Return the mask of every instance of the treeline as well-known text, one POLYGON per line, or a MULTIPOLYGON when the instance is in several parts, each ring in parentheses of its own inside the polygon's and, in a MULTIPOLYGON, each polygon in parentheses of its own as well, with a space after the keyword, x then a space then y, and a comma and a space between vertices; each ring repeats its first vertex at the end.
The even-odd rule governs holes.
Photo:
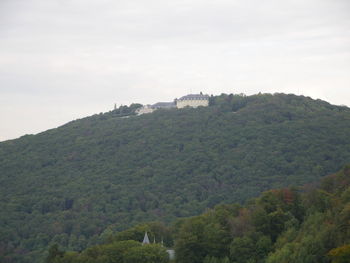
POLYGON ((323 179, 319 187, 305 187, 301 189, 289 188, 264 192, 259 198, 249 201, 245 206, 233 205, 220 205, 202 215, 183 221, 175 238, 177 262, 186 263, 228 262, 237 263, 259 262, 274 263, 286 262, 291 263, 306 263, 349 262, 350 256, 350 166, 346 166, 343 170, 338 173, 323 179))
POLYGON ((168 247, 175 243, 176 263, 279 263, 283 262, 294 263, 348 263, 350 259, 350 164, 336 174, 324 178, 319 187, 309 186, 302 188, 288 188, 264 192, 260 197, 248 201, 246 205, 232 204, 219 205, 199 216, 186 219, 179 220, 170 227, 166 227, 160 223, 142 224, 125 231, 110 236, 104 244, 95 246, 80 252, 61 252, 56 245, 51 247, 46 263, 78 263, 87 262, 110 263, 164 263, 169 261, 165 248, 159 244, 146 245, 142 246, 140 242, 145 232, 150 233, 151 239, 157 237, 166 237, 168 247))
POLYGON ((304 184, 318 180, 322 176, 335 172, 350 161, 350 108, 335 106, 323 101, 300 96, 280 94, 260 94, 252 96, 222 94, 210 97, 210 107, 158 110, 151 114, 134 116, 133 111, 141 105, 122 106, 108 113, 91 116, 42 133, 0 143, 0 261, 10 263, 43 262, 48 247, 56 243, 64 250, 80 251, 104 241, 110 230, 123 230, 135 224, 150 221, 172 222, 178 218, 194 216, 219 204, 242 203, 268 189, 304 184))
POLYGON ((104 263, 108 262, 119 263, 154 262, 161 263, 165 263, 169 262, 169 255, 166 251, 166 248, 173 246, 173 233, 171 228, 160 222, 149 222, 151 223, 140 224, 127 230, 116 233, 110 232, 105 238, 103 244, 91 247, 81 252, 68 251, 68 252, 61 250, 57 244, 52 245, 49 250, 46 260, 47 263, 104 263), (146 232, 147 232, 151 243, 147 245, 142 245, 141 242, 143 239, 146 232))
POLYGON ((136 115, 136 110, 141 107, 142 107, 142 104, 134 103, 129 106, 125 105, 122 105, 117 108, 115 104, 115 108, 113 111, 109 112, 116 117, 123 117, 136 115))
POLYGON ((165 263, 169 262, 169 256, 165 248, 157 244, 151 244, 142 246, 140 242, 131 240, 127 241, 122 241, 96 246, 88 249, 81 253, 73 252, 65 252, 60 250, 56 244, 52 246, 49 251, 49 255, 46 260, 47 263, 118 263, 133 263, 142 262, 146 263, 150 262, 159 263, 165 263))

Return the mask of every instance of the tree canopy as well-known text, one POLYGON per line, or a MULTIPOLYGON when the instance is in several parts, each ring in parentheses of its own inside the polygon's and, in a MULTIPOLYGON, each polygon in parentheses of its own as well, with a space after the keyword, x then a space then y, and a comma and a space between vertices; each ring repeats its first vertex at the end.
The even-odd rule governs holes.
POLYGON ((151 235, 159 237, 164 231, 170 233, 175 242, 175 263, 278 263, 282 262, 297 263, 344 263, 350 261, 350 201, 349 197, 350 185, 350 166, 346 166, 338 173, 325 178, 318 187, 286 188, 266 191, 257 198, 249 200, 244 206, 237 204, 218 205, 198 216, 179 220, 167 226, 157 223, 153 223, 137 225, 130 229, 111 235, 110 239, 104 244, 91 247, 81 252, 64 252, 54 245, 50 248, 46 263, 77 263, 88 262, 111 263, 169 263, 169 256, 161 243, 141 246, 139 235, 133 235, 142 230, 152 230, 151 235), (325 208, 322 203, 332 204, 325 208))
MULTIPOLYGON (((350 161, 350 108, 335 106, 323 101, 300 96, 280 94, 260 94, 251 96, 222 94, 210 97, 210 107, 158 110, 151 114, 135 116, 133 111, 141 105, 123 106, 113 111, 73 121, 62 126, 36 135, 27 135, 17 139, 0 143, 0 236, 1 262, 41 262, 45 259, 47 248, 56 243, 64 250, 81 251, 88 247, 104 242, 111 234, 143 222, 153 221, 172 222, 177 218, 195 216, 218 204, 241 203, 269 189, 314 182, 324 175, 335 172, 350 161)), ((289 220, 291 224, 303 216, 303 212, 297 207, 275 209, 272 205, 275 197, 266 195, 268 207, 256 211, 251 220, 259 222, 261 236, 243 237, 231 250, 240 251, 240 243, 261 242, 263 251, 267 242, 275 242, 283 228, 283 220, 289 220), (273 233, 265 238, 267 232, 273 233)), ((321 192, 313 196, 324 210, 328 209, 330 200, 321 192)), ((252 227, 238 217, 234 219, 237 233, 243 232, 240 227, 252 227)), ((213 240, 221 238, 221 228, 215 223, 212 228, 219 231, 213 240)), ((206 226, 201 220, 192 222, 197 228, 206 226)), ((242 218, 249 217, 249 210, 240 212, 242 218)), ((201 247, 208 250, 213 248, 204 242, 201 247)), ((216 256, 221 250, 217 248, 216 256)))

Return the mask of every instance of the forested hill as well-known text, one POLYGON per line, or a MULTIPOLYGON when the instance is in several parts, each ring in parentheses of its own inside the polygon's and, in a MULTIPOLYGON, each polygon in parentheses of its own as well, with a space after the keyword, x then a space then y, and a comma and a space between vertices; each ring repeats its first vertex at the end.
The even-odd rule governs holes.
POLYGON ((107 225, 111 225, 118 230, 143 221, 158 220, 171 221, 175 218, 195 215, 219 203, 242 202, 266 189, 303 184, 317 180, 322 176, 336 171, 350 161, 350 108, 331 105, 326 102, 300 96, 279 94, 273 95, 262 94, 253 96, 225 95, 210 98, 210 107, 162 110, 146 115, 124 117, 131 112, 129 107, 71 122, 61 127, 36 135, 31 135, 0 143, 0 254, 9 262, 35 262, 49 243, 55 242, 68 249, 80 250, 99 241, 107 225))
POLYGON ((337 173, 323 178, 317 187, 310 187, 275 189, 264 192, 258 198, 250 199, 244 207, 237 204, 220 204, 198 216, 178 220, 168 226, 158 222, 151 222, 137 225, 127 230, 112 234, 100 245, 93 246, 81 252, 73 251, 63 251, 57 244, 51 245, 47 258, 47 263, 85 263, 89 262, 114 263, 166 263, 170 262, 164 247, 160 246, 160 237, 164 237, 164 243, 166 247, 175 247, 176 263, 279 263, 283 262, 294 263, 350 263, 350 165, 345 167, 337 173), (140 245, 145 232, 154 240, 158 239, 158 244, 140 245))

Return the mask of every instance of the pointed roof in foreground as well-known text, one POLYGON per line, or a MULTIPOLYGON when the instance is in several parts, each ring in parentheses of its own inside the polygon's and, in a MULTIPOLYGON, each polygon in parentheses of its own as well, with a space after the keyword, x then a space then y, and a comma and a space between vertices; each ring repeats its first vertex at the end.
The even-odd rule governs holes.
POLYGON ((147 232, 145 232, 145 235, 143 240, 142 245, 145 244, 150 244, 149 238, 147 232))

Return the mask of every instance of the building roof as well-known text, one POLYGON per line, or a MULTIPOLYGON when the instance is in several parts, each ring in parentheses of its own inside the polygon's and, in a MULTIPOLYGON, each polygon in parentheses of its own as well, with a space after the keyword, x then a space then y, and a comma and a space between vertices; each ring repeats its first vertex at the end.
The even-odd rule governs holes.
POLYGON ((154 104, 153 103, 152 108, 169 108, 176 107, 175 103, 173 102, 159 102, 154 104))
POLYGON ((142 244, 150 244, 150 243, 147 232, 145 232, 145 234, 142 244))
POLYGON ((177 100, 209 100, 209 95, 203 95, 202 93, 200 94, 189 94, 185 96, 184 96, 177 100))

